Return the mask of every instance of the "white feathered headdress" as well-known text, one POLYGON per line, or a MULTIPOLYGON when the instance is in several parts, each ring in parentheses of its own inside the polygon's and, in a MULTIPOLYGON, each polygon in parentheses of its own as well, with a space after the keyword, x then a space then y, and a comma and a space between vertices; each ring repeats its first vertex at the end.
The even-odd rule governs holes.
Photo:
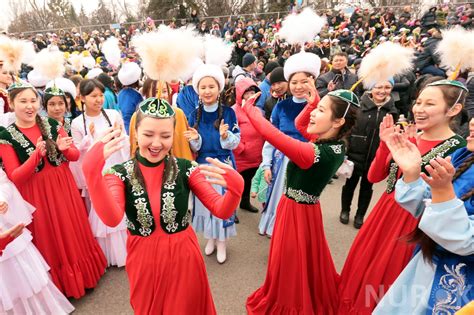
POLYGON ((301 13, 297 14, 291 14, 286 17, 285 18, 282 23, 282 26, 278 33, 280 37, 286 40, 290 44, 300 44, 303 50, 304 48, 304 44, 307 42, 313 41, 315 36, 318 34, 327 22, 325 18, 319 16, 310 8, 305 8, 301 13))
POLYGON ((68 61, 71 66, 72 69, 78 73, 81 72, 84 66, 83 63, 83 55, 74 53, 69 56, 68 61))
POLYGON ((104 55, 105 58, 110 65, 116 68, 120 67, 121 61, 121 52, 118 43, 118 39, 114 37, 109 37, 103 44, 101 50, 104 55))
POLYGON ((202 40, 197 36, 191 28, 185 28, 173 29, 163 25, 156 31, 135 36, 132 40, 132 45, 141 58, 141 64, 147 76, 154 80, 163 80, 167 82, 178 79, 186 73, 194 60, 202 55, 202 40))
POLYGON ((412 48, 404 47, 399 44, 390 42, 384 42, 375 48, 365 57, 363 59, 360 67, 358 73, 360 80, 350 89, 353 90, 362 80, 364 87, 369 88, 378 82, 386 81, 395 76, 405 73, 413 68, 414 51, 412 48))
POLYGON ((460 26, 457 26, 450 29, 442 31, 442 40, 437 44, 436 52, 440 57, 441 61, 441 65, 450 68, 454 71, 450 77, 453 81, 458 76, 459 72, 471 69, 474 69, 474 31, 468 31, 460 26))
POLYGON ((36 71, 40 73, 43 77, 49 81, 63 76, 65 71, 65 61, 64 54, 59 51, 52 51, 47 48, 45 48, 38 53, 34 59, 30 64, 34 69, 36 71))
POLYGON ((18 72, 21 68, 21 63, 29 63, 34 58, 35 54, 33 43, 8 37, 9 36, 0 36, 0 58, 4 63, 2 67, 8 71, 18 72))

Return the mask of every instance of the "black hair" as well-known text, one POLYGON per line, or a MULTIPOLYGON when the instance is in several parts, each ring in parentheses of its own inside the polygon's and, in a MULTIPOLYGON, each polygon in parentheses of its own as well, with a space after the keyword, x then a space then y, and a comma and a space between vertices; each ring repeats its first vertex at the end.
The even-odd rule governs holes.
MULTIPOLYGON (((103 84, 99 81, 96 79, 86 79, 82 81, 81 81, 79 86, 80 94, 84 97, 90 94, 97 88, 103 93, 105 92, 105 88, 103 84)), ((83 118, 83 124, 85 135, 87 135, 87 130, 85 117, 86 105, 84 101, 83 108, 83 112, 82 116, 83 118)), ((108 123, 111 128, 112 126, 111 122, 106 112, 102 106, 101 111, 108 123)))

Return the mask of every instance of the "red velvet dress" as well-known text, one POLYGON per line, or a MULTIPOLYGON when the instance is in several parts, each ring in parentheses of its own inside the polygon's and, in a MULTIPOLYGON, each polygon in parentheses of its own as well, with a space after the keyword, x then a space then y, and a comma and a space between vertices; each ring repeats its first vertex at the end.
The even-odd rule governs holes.
POLYGON ((302 142, 287 136, 276 130, 250 102, 243 107, 249 120, 265 139, 286 155, 290 160, 287 170, 287 188, 278 205, 277 216, 271 241, 267 272, 264 284, 248 297, 246 307, 249 314, 280 314, 331 315, 337 312, 338 302, 337 289, 339 278, 334 265, 324 232, 319 196, 344 159, 344 148, 342 143, 334 142, 317 145, 306 142, 302 142))
MULTIPOLYGON (((0 144, 0 152, 7 175, 17 187, 25 200, 37 208, 33 215, 33 221, 28 227, 33 236, 33 242, 48 263, 53 282, 66 296, 79 298, 85 294, 85 288, 95 288, 101 276, 105 272, 106 260, 90 229, 85 208, 67 162, 57 166, 53 166, 36 150, 22 166, 13 147, 7 144, 0 144), (36 173, 35 168, 42 158, 44 163, 44 168, 36 173)), ((30 128, 19 128, 22 133, 34 144, 41 135, 40 128, 36 125, 30 128)), ((78 160, 79 152, 74 146, 62 153, 70 161, 78 160)), ((59 132, 63 137, 68 137, 62 128, 59 132)))
MULTIPOLYGON (((216 314, 215 308, 208 282, 205 266, 196 235, 191 226, 180 232, 167 235, 158 223, 155 229, 150 236, 145 237, 129 234, 127 242, 127 252, 126 271, 128 275, 130 286, 130 302, 135 314, 216 314)), ((98 215, 107 225, 114 226, 120 221, 124 214, 126 201, 124 183, 117 176, 109 174, 102 177, 101 172, 105 162, 103 158, 103 144, 97 143, 87 154, 84 160, 83 170, 88 184, 93 184, 95 189, 91 191, 91 198, 98 215)), ((189 186, 192 191, 214 215, 224 218, 230 217, 240 201, 241 194, 243 189, 243 179, 235 170, 229 170, 223 175, 229 184, 226 193, 222 196, 217 193, 197 168, 189 177, 189 186)), ((161 192, 164 163, 158 165, 148 166, 139 163, 139 167, 143 175, 146 191, 154 191, 148 195, 151 206, 153 217, 159 220, 161 211, 161 192)))
MULTIPOLYGON (((388 193, 384 192, 355 238, 350 250, 341 274, 339 315, 358 314, 371 314, 374 308, 408 263, 412 257, 415 245, 407 242, 407 236, 416 229, 418 222, 412 215, 397 204, 395 200, 395 192, 388 193)), ((374 183, 382 181, 388 176, 391 158, 389 149, 382 141, 369 171, 368 180, 374 183)), ((418 145, 421 154, 424 155, 443 141, 429 141, 421 139, 418 145)), ((398 173, 397 179, 402 174, 398 173)))

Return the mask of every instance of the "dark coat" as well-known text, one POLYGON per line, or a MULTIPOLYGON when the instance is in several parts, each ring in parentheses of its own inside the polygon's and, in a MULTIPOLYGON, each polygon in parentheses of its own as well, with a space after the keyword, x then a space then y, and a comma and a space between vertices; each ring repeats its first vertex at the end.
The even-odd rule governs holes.
POLYGON ((438 44, 441 40, 441 38, 430 37, 424 44, 424 49, 422 53, 418 55, 415 61, 416 71, 420 71, 424 68, 431 65, 439 65, 440 63, 440 58, 435 52, 438 44))
MULTIPOLYGON (((321 98, 325 96, 328 92, 327 87, 330 81, 334 80, 337 74, 332 70, 317 78, 316 87, 321 98)), ((350 72, 347 68, 345 74, 341 76, 336 85, 336 89, 350 89, 358 80, 357 75, 350 72)), ((355 91, 356 95, 359 92, 355 91)))
POLYGON ((349 147, 347 153, 349 160, 353 161, 355 165, 355 171, 360 172, 367 172, 374 158, 380 143, 379 132, 379 126, 383 118, 387 114, 393 114, 395 121, 398 119, 398 113, 392 97, 381 107, 377 107, 370 97, 370 93, 366 91, 361 98, 360 103, 361 107, 353 130, 349 139, 349 147))

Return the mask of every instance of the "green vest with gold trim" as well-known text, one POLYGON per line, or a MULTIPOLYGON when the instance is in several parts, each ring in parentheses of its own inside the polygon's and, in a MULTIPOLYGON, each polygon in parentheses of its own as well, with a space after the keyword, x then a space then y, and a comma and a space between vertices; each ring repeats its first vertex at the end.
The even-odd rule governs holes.
MULTIPOLYGON (((112 167, 106 174, 112 174, 120 178, 125 185, 126 194, 126 199, 125 210, 127 227, 131 234, 145 237, 151 235, 156 228, 155 219, 152 212, 148 194, 146 190, 133 175, 134 167, 134 163, 140 163, 146 166, 156 166, 160 163, 151 163, 139 155, 136 160, 130 160, 112 167)), ((197 163, 184 159, 172 157, 175 161, 177 165, 177 172, 174 179, 163 183, 161 189, 161 198, 160 221, 161 228, 168 234, 173 234, 184 230, 188 227, 192 217, 188 204, 190 190, 188 182, 191 174, 197 166, 197 163)), ((171 159, 168 155, 165 159, 171 159)))

